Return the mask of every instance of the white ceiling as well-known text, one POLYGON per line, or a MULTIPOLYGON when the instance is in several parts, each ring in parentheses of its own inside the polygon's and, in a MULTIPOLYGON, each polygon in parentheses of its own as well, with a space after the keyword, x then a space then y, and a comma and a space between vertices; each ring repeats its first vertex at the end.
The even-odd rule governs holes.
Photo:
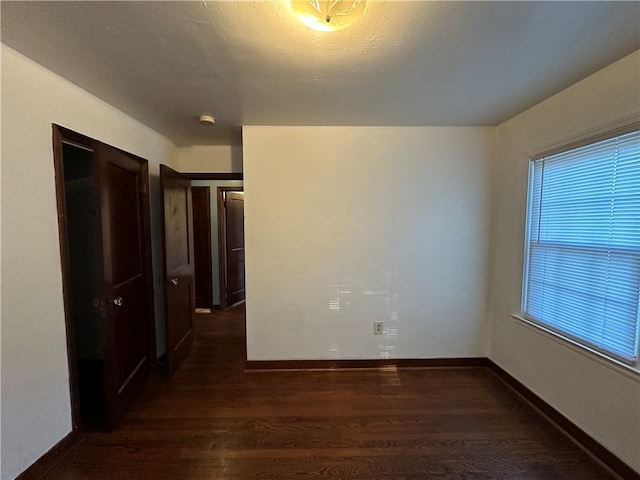
POLYGON ((493 2, 369 1, 367 15, 353 27, 338 32, 322 33, 311 30, 294 20, 287 1, 203 1, 191 2, 15 2, 1 1, 1 41, 182 145, 237 143, 241 125, 496 125, 640 47, 640 2, 493 2), (214 113, 218 122, 214 128, 198 125, 197 116, 204 112, 214 113))

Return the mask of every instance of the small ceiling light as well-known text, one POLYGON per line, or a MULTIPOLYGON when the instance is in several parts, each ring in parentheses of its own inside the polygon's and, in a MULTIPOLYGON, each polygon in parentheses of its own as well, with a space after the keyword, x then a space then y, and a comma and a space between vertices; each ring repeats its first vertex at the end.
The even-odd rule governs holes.
POLYGON ((199 120, 200 124, 208 126, 214 125, 215 124, 215 120, 213 116, 208 114, 203 114, 199 116, 199 120))
POLYGON ((366 0, 291 0, 292 11, 302 23, 311 28, 318 31, 335 31, 340 30, 351 25, 361 18, 366 9, 366 0))

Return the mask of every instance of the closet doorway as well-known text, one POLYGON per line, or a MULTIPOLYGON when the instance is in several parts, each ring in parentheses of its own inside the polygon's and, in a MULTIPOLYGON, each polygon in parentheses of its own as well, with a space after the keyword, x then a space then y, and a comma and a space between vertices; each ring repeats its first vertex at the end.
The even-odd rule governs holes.
POLYGON ((155 362, 155 347, 151 258, 148 164, 146 160, 54 124, 53 129, 53 144, 65 317, 70 375, 73 430, 89 427, 111 430, 141 389, 155 362))

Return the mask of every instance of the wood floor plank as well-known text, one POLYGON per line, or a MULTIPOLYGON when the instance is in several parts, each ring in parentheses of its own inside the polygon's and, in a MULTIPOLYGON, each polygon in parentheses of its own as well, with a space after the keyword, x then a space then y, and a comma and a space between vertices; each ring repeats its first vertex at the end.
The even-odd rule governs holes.
POLYGON ((496 479, 546 480, 563 479, 589 480, 616 478, 543 418, 485 367, 457 368, 321 371, 244 371, 244 310, 238 307, 230 311, 197 316, 194 349, 172 379, 153 377, 118 429, 108 434, 97 432, 87 433, 78 447, 46 475, 53 480, 103 479, 268 480, 305 479, 341 480, 496 479))

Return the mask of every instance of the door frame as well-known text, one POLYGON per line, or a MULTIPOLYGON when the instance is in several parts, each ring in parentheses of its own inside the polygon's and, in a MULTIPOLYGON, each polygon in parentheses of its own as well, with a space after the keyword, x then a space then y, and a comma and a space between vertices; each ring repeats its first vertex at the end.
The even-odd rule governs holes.
MULTIPOLYGON (((63 156, 63 142, 69 142, 81 148, 89 149, 97 156, 98 145, 107 145, 140 162, 148 162, 143 158, 132 154, 56 124, 52 124, 52 132, 53 154, 59 241, 63 292, 63 302, 69 374, 70 399, 72 423, 72 432, 76 433, 82 430, 82 422, 80 410, 78 371, 76 365, 76 359, 77 351, 75 343, 74 323, 72 303, 69 243, 67 233, 67 218, 66 195, 63 156)), ((148 353, 152 371, 156 368, 157 363, 156 354, 155 321, 151 240, 151 223, 149 193, 149 179, 148 174, 144 180, 143 187, 147 193, 144 197, 143 206, 144 246, 145 244, 144 265, 146 276, 147 329, 149 337, 148 353)), ((102 239, 98 238, 99 245, 102 249, 102 239)))
POLYGON ((221 308, 223 311, 230 306, 227 301, 226 289, 227 279, 227 252, 225 202, 224 196, 226 192, 244 192, 244 185, 242 186, 219 186, 216 190, 217 201, 218 241, 219 271, 219 284, 221 308))
MULTIPOLYGON (((242 172, 236 173, 214 173, 192 172, 190 173, 181 173, 182 176, 191 180, 215 180, 219 181, 224 180, 244 180, 242 172)), ((219 246, 218 252, 219 262, 218 276, 219 274, 219 283, 220 307, 223 311, 227 307, 226 302, 226 297, 224 294, 224 279, 222 276, 222 269, 227 267, 222 262, 220 243, 221 228, 220 227, 220 199, 217 197, 218 219, 217 229, 219 246)), ((244 184, 240 187, 216 187, 219 188, 234 188, 244 192, 244 184)))

